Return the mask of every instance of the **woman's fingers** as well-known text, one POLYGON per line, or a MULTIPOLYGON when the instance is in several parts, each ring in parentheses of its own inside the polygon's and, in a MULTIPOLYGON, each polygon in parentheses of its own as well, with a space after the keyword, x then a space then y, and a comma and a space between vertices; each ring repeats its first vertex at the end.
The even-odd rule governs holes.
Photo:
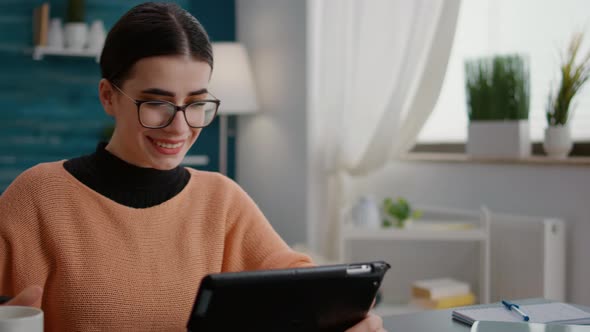
POLYGON ((33 285, 35 286, 30 286, 24 289, 24 290, 11 300, 5 303, 5 305, 31 306, 38 302, 41 298, 43 293, 43 288, 39 286, 33 285))
POLYGON ((347 330, 346 332, 382 332, 387 331, 383 327, 383 322, 381 317, 375 314, 369 313, 365 319, 353 327, 347 330))

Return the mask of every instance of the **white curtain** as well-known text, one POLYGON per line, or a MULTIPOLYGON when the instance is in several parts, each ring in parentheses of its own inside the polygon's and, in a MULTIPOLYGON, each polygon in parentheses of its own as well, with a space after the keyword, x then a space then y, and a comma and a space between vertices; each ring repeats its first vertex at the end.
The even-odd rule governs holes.
POLYGON ((339 217, 340 209, 351 204, 350 182, 382 167, 412 147, 420 130, 434 107, 441 87, 452 43, 461 0, 308 0, 310 31, 309 68, 310 100, 308 120, 310 130, 311 172, 317 173, 312 178, 313 201, 310 205, 312 222, 312 247, 329 257, 334 257, 340 222, 339 217))

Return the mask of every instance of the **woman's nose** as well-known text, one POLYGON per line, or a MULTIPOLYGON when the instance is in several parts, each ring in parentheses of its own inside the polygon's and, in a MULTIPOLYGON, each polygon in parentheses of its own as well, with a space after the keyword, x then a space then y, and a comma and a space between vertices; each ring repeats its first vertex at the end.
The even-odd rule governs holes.
POLYGON ((190 128, 189 127, 186 121, 183 111, 177 111, 172 121, 165 129, 168 129, 169 131, 178 132, 183 132, 190 128))

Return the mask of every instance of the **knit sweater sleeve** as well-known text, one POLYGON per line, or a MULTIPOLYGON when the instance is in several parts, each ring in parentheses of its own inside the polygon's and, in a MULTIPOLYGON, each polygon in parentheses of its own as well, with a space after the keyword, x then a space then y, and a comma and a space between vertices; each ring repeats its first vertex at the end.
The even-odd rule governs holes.
MULTIPOLYGON (((2 216, 0 216, 0 295, 6 295, 12 293, 11 286, 12 283, 10 279, 10 265, 9 263, 11 259, 10 254, 8 246, 5 237, 2 233, 1 229, 4 222, 2 219, 2 216)), ((0 196, 0 202, 2 197, 0 196)))
MULTIPOLYGON (((0 295, 14 296, 28 286, 35 285, 44 286, 48 273, 49 266, 46 254, 42 244, 40 227, 42 216, 41 206, 36 202, 41 194, 36 190, 43 185, 37 176, 38 170, 28 170, 19 176, 0 197, 0 295)), ((40 308, 40 302, 35 305, 40 308)))
POLYGON ((226 224, 226 239, 224 251, 223 272, 297 267, 312 266, 312 262, 309 256, 293 251, 276 232, 255 203, 244 190, 232 182, 232 188, 229 197, 232 203, 228 211, 226 224))

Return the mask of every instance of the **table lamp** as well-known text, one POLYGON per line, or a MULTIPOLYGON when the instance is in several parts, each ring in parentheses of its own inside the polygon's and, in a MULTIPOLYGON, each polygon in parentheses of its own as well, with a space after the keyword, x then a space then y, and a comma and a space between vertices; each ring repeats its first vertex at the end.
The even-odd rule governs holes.
POLYGON ((250 114, 258 111, 258 106, 252 73, 248 56, 245 47, 241 44, 237 42, 217 42, 212 44, 213 46, 214 67, 209 87, 209 91, 216 97, 222 101, 218 113, 220 122, 219 163, 219 172, 223 174, 227 174, 227 139, 228 115, 235 115, 250 114))

